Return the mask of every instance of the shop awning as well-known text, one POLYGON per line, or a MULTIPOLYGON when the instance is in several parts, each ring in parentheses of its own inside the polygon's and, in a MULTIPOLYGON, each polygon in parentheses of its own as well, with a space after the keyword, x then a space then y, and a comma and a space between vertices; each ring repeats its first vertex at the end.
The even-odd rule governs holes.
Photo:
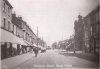
POLYGON ((34 46, 25 40, 22 40, 29 46, 34 46))
POLYGON ((27 44, 23 41, 24 40, 16 36, 11 33, 0 28, 0 42, 9 42, 17 44, 26 45, 27 47, 27 44))
POLYGON ((38 46, 39 48, 43 48, 43 46, 39 45, 38 46))

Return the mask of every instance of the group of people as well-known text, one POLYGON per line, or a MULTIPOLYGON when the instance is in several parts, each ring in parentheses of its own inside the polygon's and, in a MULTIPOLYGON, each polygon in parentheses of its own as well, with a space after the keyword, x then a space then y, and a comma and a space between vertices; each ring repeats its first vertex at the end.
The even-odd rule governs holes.
POLYGON ((45 48, 41 49, 42 48, 35 47, 34 49, 33 47, 34 54, 35 52, 35 56, 36 58, 40 49, 41 51, 41 53, 46 53, 46 49, 45 48))
POLYGON ((37 47, 33 49, 33 50, 35 54, 35 56, 36 58, 39 51, 39 48, 37 47))

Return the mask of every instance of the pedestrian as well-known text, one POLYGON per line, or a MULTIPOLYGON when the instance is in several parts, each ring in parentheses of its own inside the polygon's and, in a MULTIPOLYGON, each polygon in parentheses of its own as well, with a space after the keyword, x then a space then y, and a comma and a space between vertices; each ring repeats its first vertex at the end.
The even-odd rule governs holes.
POLYGON ((39 50, 38 47, 34 48, 33 50, 35 54, 35 56, 36 58, 39 50))

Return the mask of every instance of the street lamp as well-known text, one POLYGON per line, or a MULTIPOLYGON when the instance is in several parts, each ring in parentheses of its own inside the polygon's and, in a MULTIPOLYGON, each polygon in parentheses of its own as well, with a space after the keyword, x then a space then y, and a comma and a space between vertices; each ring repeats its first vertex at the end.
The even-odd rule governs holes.
POLYGON ((75 52, 75 41, 72 41, 72 42, 74 46, 74 54, 75 52))

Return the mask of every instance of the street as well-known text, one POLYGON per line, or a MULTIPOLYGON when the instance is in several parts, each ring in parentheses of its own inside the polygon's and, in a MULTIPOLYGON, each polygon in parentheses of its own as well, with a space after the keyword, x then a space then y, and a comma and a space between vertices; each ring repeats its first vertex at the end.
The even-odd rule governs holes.
POLYGON ((99 15, 100 11, 99 10, 100 4, 99 0, 0 0, 0 49, 0 57, 1 55, 0 61, 1 59, 0 65, 1 69, 99 69, 99 57, 100 53, 99 49, 100 45, 99 36, 100 38, 100 33, 99 29, 100 29, 99 15))
POLYGON ((42 69, 47 68, 60 68, 58 69, 65 68, 80 68, 78 69, 82 68, 82 69, 86 68, 90 69, 88 68, 92 69, 93 67, 93 69, 99 66, 98 65, 98 64, 85 60, 74 56, 65 56, 60 54, 59 55, 60 51, 54 50, 49 50, 45 53, 39 53, 37 57, 34 56, 30 59, 22 64, 15 67, 14 69, 37 69, 44 68, 42 69))

